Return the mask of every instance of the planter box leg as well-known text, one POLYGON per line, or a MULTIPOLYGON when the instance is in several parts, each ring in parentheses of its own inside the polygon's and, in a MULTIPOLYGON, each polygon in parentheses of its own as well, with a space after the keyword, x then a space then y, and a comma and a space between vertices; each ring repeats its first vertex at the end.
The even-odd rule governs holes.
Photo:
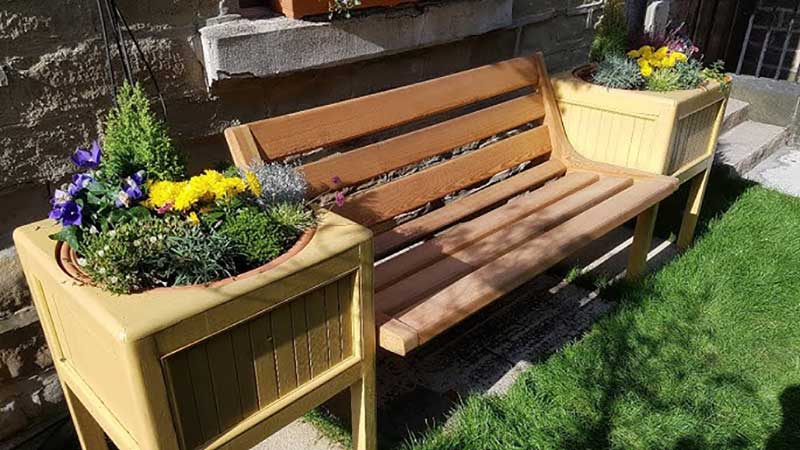
POLYGON ((643 212, 638 216, 634 234, 634 238, 629 256, 627 272, 627 279, 632 280, 640 278, 645 272, 647 256, 652 242, 652 238, 658 209, 658 203, 643 212))
POLYGON ((376 409, 375 400, 375 375, 373 370, 371 375, 367 375, 360 381, 351 386, 352 429, 354 450, 377 450, 377 439, 376 420, 375 413, 376 409))
POLYGON ((697 224, 702 203, 709 179, 711 167, 694 177, 691 182, 686 208, 684 213, 677 243, 678 248, 682 251, 688 249, 694 237, 695 228, 697 224))
POLYGON ((74 394, 66 384, 62 383, 62 387, 71 415, 76 432, 83 450, 108 450, 105 433, 81 402, 74 394))

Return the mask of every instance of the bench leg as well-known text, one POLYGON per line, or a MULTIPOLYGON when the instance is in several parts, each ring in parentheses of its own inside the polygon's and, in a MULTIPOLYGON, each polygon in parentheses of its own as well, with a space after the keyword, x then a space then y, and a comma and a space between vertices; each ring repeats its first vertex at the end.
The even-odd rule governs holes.
POLYGON ((83 450, 108 450, 105 433, 81 402, 74 394, 66 384, 62 383, 62 388, 72 419, 76 432, 83 450))
POLYGON ((365 370, 364 378, 351 386, 351 403, 353 446, 353 450, 377 450, 377 437, 375 393, 375 370, 365 370))
POLYGON ((689 195, 682 221, 682 223, 677 242, 678 249, 682 251, 688 249, 693 240, 696 226, 698 221, 700 211, 704 196, 709 180, 711 168, 710 167, 703 172, 697 175, 692 179, 690 187, 689 195))
POLYGON ((635 229, 633 242, 630 250, 627 272, 627 278, 632 281, 642 276, 645 272, 647 255, 651 246, 653 233, 658 209, 658 203, 643 212, 638 216, 635 229))

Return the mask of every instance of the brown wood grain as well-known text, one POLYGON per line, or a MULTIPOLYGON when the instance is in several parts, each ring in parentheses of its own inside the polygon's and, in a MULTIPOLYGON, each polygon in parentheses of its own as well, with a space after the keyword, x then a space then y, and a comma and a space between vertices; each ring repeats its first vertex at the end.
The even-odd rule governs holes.
POLYGON ((472 194, 449 203, 420 217, 396 226, 391 229, 376 236, 374 242, 376 256, 380 258, 389 254, 453 224, 470 217, 502 202, 513 196, 538 187, 546 182, 563 174, 565 170, 564 165, 557 161, 550 160, 472 194))
POLYGON ((533 192, 523 195, 510 204, 492 210, 471 221, 457 225, 413 248, 400 254, 376 267, 374 282, 376 291, 380 291, 385 287, 446 257, 462 249, 492 233, 498 228, 503 227, 552 204, 597 181, 599 176, 586 173, 574 173, 556 180, 533 192))
POLYGON ((262 158, 274 160, 320 147, 341 142, 500 95, 528 86, 536 85, 539 79, 535 61, 529 57, 521 57, 439 78, 341 102, 247 124, 260 148, 262 158))
POLYGON ((342 208, 334 208, 334 211, 360 224, 367 226, 376 224, 440 198, 448 194, 470 186, 505 170, 548 153, 550 149, 546 127, 540 126, 464 155, 455 158, 413 174, 385 184, 348 198, 342 208))
MULTIPOLYGON (((392 314, 407 308, 417 300, 432 292, 445 289, 448 284, 479 269, 486 264, 541 234, 616 194, 632 184, 630 179, 607 178, 596 182, 577 192, 521 218, 515 222, 498 221, 496 217, 504 215, 515 216, 516 205, 511 203, 493 211, 493 216, 485 215, 463 225, 465 232, 477 230, 476 234, 484 234, 485 237, 449 254, 443 254, 436 244, 408 251, 418 254, 414 259, 429 264, 421 266, 420 270, 399 280, 393 284, 376 293, 376 308, 384 312, 392 314)), ((533 198, 530 203, 535 203, 537 199, 533 198)))
POLYGON ((514 289, 577 250, 639 214, 671 193, 672 185, 656 181, 640 181, 624 191, 563 223, 483 266, 453 283, 446 289, 437 292, 397 315, 397 319, 419 332, 420 343, 424 343, 506 293, 514 289))
POLYGON ((230 333, 226 332, 210 338, 207 344, 207 350, 217 412, 221 432, 227 430, 241 419, 241 411, 240 396, 236 376, 234 355, 230 333))
POLYGON ((252 321, 249 325, 254 358, 257 389, 260 407, 263 408, 277 400, 279 396, 278 387, 277 371, 274 352, 274 341, 272 335, 270 314, 266 313, 252 321))
POLYGON ((306 306, 311 353, 311 367, 312 377, 319 376, 330 367, 329 352, 329 345, 327 332, 324 293, 320 288, 306 295, 306 306))
POLYGON ((324 192, 358 184, 380 175, 409 165, 467 144, 542 118, 545 112, 540 94, 530 94, 437 124, 325 159, 304 165, 302 169, 309 185, 308 196, 312 198, 324 192), (338 183, 332 182, 335 175, 338 183))

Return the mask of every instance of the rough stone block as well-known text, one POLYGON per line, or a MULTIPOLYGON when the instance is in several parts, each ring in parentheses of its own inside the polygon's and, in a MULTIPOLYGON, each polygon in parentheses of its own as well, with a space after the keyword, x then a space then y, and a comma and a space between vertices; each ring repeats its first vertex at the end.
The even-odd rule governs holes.
POLYGON ((8 331, 0 335, 0 384, 10 380, 29 376, 37 373, 46 368, 52 366, 52 359, 41 329, 41 325, 37 322, 19 329, 8 331))
POLYGON ((36 375, 10 383, 0 385, 0 440, 4 440, 24 429, 55 415, 63 414, 65 409, 63 394, 55 370, 48 370, 36 375))
POLYGON ((220 79, 242 77, 266 77, 291 72, 340 64, 443 43, 485 33, 511 24, 512 0, 457 0, 415 7, 399 8, 376 14, 355 17, 349 20, 329 22, 298 21, 283 17, 260 20, 238 20, 200 29, 208 83, 212 84, 220 79))
POLYGON ((14 248, 10 247, 0 251, 0 288, 0 318, 7 317, 17 310, 30 305, 30 296, 21 266, 14 248))

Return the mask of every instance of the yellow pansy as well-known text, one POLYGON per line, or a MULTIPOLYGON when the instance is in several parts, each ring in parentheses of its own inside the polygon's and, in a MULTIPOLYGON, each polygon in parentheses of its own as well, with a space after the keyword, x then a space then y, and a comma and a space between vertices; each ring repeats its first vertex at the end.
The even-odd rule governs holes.
POLYGON ((194 225, 199 225, 200 221, 198 216, 196 212, 193 211, 187 216, 187 220, 194 225))
POLYGON ((648 62, 644 61, 643 63, 640 63, 640 71, 643 77, 649 77, 651 76, 653 72, 653 68, 648 62))

